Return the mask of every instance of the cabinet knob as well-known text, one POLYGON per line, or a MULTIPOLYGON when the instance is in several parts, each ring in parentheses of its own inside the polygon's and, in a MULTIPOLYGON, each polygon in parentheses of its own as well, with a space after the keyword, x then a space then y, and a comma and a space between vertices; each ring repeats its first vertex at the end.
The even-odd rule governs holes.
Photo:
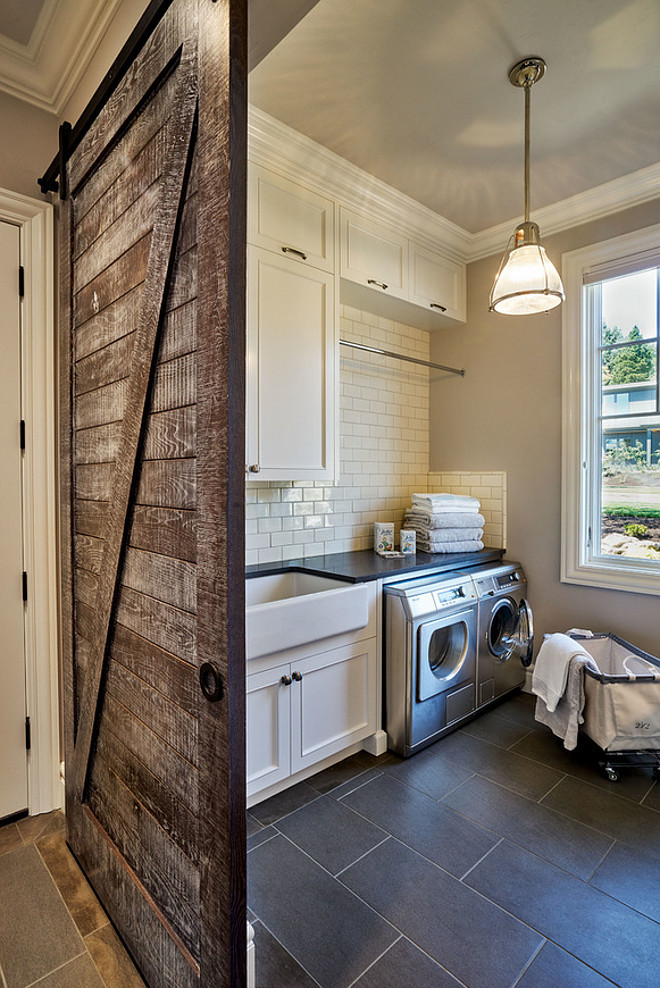
POLYGON ((375 279, 369 278, 371 279, 367 279, 367 284, 374 285, 384 290, 387 290, 388 286, 386 283, 380 282, 375 279))
POLYGON ((430 302, 430 307, 437 309, 442 312, 446 312, 447 311, 445 306, 441 305, 442 304, 432 302, 431 304, 430 302))
POLYGON ((287 675, 283 675, 281 678, 281 684, 285 686, 290 686, 292 682, 292 680, 291 676, 287 675))
POLYGON ((252 464, 248 466, 248 471, 252 473, 256 473, 260 472, 260 468, 259 464, 252 464))
POLYGON ((298 682, 302 681, 303 677, 303 675, 299 672, 295 671, 292 673, 292 677, 294 681, 298 682))
POLYGON ((293 254, 299 257, 303 260, 307 260, 307 254, 297 249, 287 246, 282 246, 281 250, 285 253, 293 254))

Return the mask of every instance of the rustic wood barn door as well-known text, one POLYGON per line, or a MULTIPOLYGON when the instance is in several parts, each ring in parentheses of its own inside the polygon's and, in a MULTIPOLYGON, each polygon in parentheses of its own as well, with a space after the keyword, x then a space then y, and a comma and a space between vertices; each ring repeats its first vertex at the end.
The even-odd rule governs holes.
POLYGON ((61 388, 63 617, 68 840, 151 988, 212 988, 245 984, 244 606, 243 599, 243 383, 245 100, 245 0, 178 0, 163 4, 150 35, 75 149, 61 161, 61 388))

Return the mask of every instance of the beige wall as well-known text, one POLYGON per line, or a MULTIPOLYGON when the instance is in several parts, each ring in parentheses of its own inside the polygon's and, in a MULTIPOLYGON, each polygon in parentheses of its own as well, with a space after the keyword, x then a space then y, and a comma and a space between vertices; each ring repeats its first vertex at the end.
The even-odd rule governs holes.
MULTIPOLYGON (((614 632, 660 656, 660 604, 659 597, 560 584, 561 446, 561 308, 547 315, 508 317, 488 313, 488 294, 501 257, 479 260, 468 267, 468 323, 463 327, 434 333, 431 345, 431 361, 466 367, 465 378, 432 375, 430 405, 430 470, 506 470, 508 477, 508 557, 520 560, 526 569, 538 636, 576 626, 614 632)), ((660 222, 660 199, 546 239, 548 254, 558 263, 562 253, 660 222)))
POLYGON ((2 127, 2 139, 0 143, 0 188, 39 199, 41 195, 37 180, 44 173, 58 149, 58 121, 55 115, 0 92, 0 120, 2 127))

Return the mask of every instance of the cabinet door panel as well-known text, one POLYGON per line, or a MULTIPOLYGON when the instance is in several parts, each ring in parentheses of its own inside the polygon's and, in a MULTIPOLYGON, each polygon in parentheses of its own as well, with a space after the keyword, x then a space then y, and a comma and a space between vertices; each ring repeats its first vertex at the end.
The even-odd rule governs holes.
POLYGON ((334 470, 336 335, 334 312, 334 280, 331 275, 257 248, 249 251, 248 302, 248 461, 258 466, 258 475, 253 479, 276 480, 333 479, 334 470))
POLYGON ((368 640, 308 658, 297 664, 294 672, 299 672, 303 678, 293 683, 291 695, 292 772, 296 772, 373 733, 376 725, 376 640, 368 640))
POLYGON ((248 677, 246 700, 247 736, 247 790, 248 796, 287 777, 290 773, 290 688, 282 684, 281 679, 289 674, 289 665, 284 665, 248 677))
POLYGON ((341 276, 362 285, 367 285, 380 293, 401 298, 407 298, 408 288, 408 240, 392 229, 344 209, 342 214, 341 276))
POLYGON ((441 255, 418 244, 411 242, 410 247, 410 301, 418 305, 429 307, 450 317, 465 320, 465 267, 441 255))
POLYGON ((275 251, 288 253, 295 260, 330 272, 334 271, 334 205, 333 201, 258 166, 249 166, 249 179, 248 239, 250 243, 275 251))

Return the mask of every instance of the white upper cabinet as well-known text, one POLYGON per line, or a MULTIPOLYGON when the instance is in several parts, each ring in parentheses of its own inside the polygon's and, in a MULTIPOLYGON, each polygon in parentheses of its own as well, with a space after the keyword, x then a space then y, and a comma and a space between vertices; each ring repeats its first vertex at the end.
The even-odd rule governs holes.
POLYGON ((423 246, 410 241, 409 264, 410 281, 409 300, 414 304, 426 307, 459 321, 466 321, 466 289, 465 266, 423 246))
POLYGON ((335 317, 335 280, 333 275, 295 260, 287 255, 250 246, 248 250, 247 287, 247 461, 250 478, 256 480, 333 480, 336 468, 335 422, 337 403, 337 321, 335 317))
POLYGON ((248 221, 248 242, 328 272, 334 272, 335 239, 334 234, 334 202, 327 198, 257 165, 249 165, 248 221))
POLYGON ((341 211, 341 276, 360 285, 365 285, 385 295, 406 299, 408 295, 408 239, 393 229, 342 207, 341 211))

